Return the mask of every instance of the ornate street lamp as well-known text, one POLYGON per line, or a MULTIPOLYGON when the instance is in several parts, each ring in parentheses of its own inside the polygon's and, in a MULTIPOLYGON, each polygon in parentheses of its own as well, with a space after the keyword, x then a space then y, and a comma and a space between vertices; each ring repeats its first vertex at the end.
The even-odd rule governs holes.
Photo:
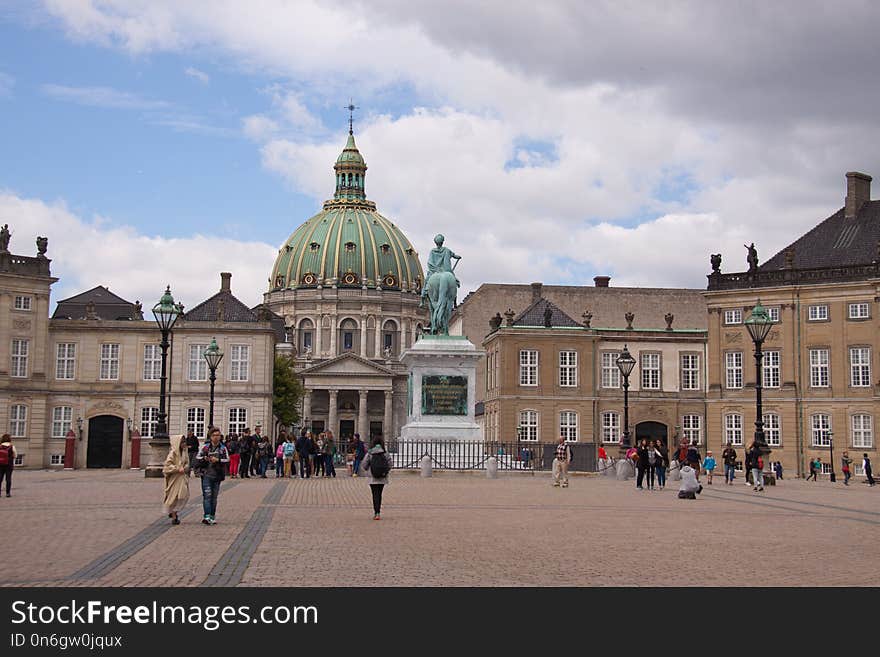
POLYGON ((762 345, 774 323, 758 299, 757 305, 752 310, 751 315, 744 323, 755 345, 756 375, 756 404, 755 441, 762 454, 767 454, 771 451, 765 441, 762 405, 762 364, 763 356, 762 345))
POLYGON ((177 320, 183 313, 183 308, 181 304, 175 304, 169 285, 164 294, 152 310, 162 337, 160 345, 161 355, 160 396, 156 431, 150 444, 152 450, 151 459, 145 470, 145 477, 163 477, 162 469, 164 458, 170 444, 166 419, 167 350, 170 345, 169 336, 177 320))
POLYGON ((213 427, 214 403, 214 393, 216 377, 216 371, 224 355, 222 351, 218 346, 214 337, 203 355, 205 359, 210 372, 210 391, 209 414, 209 427, 213 427))
POLYGON ((621 448, 630 448, 630 438, 628 408, 628 400, 629 378, 636 362, 628 350, 627 345, 625 345, 624 349, 616 361, 617 366, 623 378, 624 398, 624 429, 621 448))

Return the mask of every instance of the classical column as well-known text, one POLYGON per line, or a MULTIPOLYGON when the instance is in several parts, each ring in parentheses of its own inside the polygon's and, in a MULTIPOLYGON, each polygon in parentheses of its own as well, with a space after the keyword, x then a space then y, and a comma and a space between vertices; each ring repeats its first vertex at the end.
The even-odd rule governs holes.
POLYGON ((315 344, 314 355, 317 359, 322 357, 322 349, 323 315, 319 313, 317 316, 316 329, 315 344))
POLYGON ((338 391, 335 389, 329 389, 328 424, 327 429, 333 431, 334 439, 338 439, 338 420, 337 422, 338 404, 337 397, 338 391))
POLYGON ((306 428, 310 430, 312 416, 311 413, 312 390, 306 390, 304 394, 303 407, 303 412, 301 420, 306 428), (306 421, 310 422, 306 425, 306 421))
POLYGON ((382 342, 381 340, 382 332, 381 321, 378 317, 376 320, 374 340, 375 345, 374 352, 374 358, 382 358, 383 356, 381 349, 382 342))
POLYGON ((330 352, 329 357, 332 358, 337 355, 337 351, 336 347, 338 328, 336 324, 337 323, 335 315, 331 315, 331 323, 330 346, 330 352))
POLYGON ((406 319, 401 318, 401 334, 399 347, 397 356, 406 349, 407 338, 406 319))
POLYGON ((368 390, 359 390, 359 401, 358 424, 358 428, 357 430, 360 435, 362 440, 368 440, 369 436, 369 430, 367 410, 367 402, 368 390))
POLYGON ((392 423, 392 410, 393 390, 386 390, 384 393, 384 407, 383 430, 383 435, 386 441, 390 440, 394 437, 392 423))
POLYGON ((361 319, 360 328, 360 356, 366 358, 366 316, 362 315, 361 319))

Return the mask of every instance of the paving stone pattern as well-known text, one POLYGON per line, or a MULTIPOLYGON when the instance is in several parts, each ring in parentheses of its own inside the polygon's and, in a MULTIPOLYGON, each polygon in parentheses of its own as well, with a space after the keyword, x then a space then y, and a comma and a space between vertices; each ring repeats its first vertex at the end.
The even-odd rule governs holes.
POLYGON ((574 476, 568 489, 552 488, 549 476, 502 473, 497 480, 447 473, 428 479, 395 471, 384 493, 382 521, 373 521, 367 478, 339 478, 226 480, 221 486, 216 526, 202 526, 199 481, 190 480, 192 498, 176 527, 162 514, 162 480, 145 479, 138 471, 81 471, 69 472, 17 471, 12 498, 0 498, 0 522, 4 528, 4 586, 404 586, 788 585, 880 586, 880 558, 876 548, 880 533, 880 487, 786 480, 758 495, 741 484, 706 486, 698 500, 677 500, 676 491, 637 491, 633 483, 595 476, 574 476), (381 555, 381 569, 369 568, 373 554, 381 555))

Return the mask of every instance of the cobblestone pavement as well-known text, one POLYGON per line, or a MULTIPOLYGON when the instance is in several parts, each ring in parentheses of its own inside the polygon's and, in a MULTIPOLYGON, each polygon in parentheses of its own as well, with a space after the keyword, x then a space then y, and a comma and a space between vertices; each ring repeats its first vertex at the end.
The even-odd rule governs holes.
POLYGON ((192 479, 190 505, 181 525, 172 527, 161 511, 162 480, 146 480, 141 471, 16 471, 12 498, 0 498, 5 585, 32 586, 337 586, 778 585, 880 586, 880 487, 786 480, 760 494, 741 484, 706 486, 698 501, 678 500, 675 491, 637 491, 633 483, 592 476, 574 476, 568 489, 553 488, 547 475, 502 474, 496 481, 474 474, 440 473, 429 479, 395 471, 384 495, 382 521, 373 521, 367 479, 269 479, 227 480, 222 484, 215 527, 201 525, 200 481, 192 479), (380 555, 381 570, 368 567, 372 554, 380 555))

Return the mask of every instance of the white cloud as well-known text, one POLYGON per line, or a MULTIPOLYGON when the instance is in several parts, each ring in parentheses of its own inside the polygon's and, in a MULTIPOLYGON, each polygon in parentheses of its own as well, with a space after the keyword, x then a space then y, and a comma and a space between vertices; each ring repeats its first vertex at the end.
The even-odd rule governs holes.
POLYGON ((242 121, 242 128, 245 135, 249 138, 256 141, 261 142, 268 139, 278 132, 279 126, 277 122, 265 115, 253 115, 245 117, 242 121))
POLYGON ((54 84, 44 84, 41 88, 45 94, 55 99, 93 107, 120 109, 147 110, 159 110, 171 108, 171 104, 162 100, 147 99, 135 94, 101 86, 85 86, 79 87, 54 84))
POLYGON ((0 98, 7 96, 11 96, 15 81, 14 77, 4 72, 0 71, 0 98))
POLYGON ((36 255, 35 238, 42 234, 49 237, 48 257, 52 259, 52 273, 61 279, 53 287, 53 302, 102 284, 129 301, 141 300, 145 308, 152 307, 169 284, 176 299, 191 308, 220 290, 219 271, 233 272, 233 293, 250 307, 262 301, 262 292, 268 288, 267 279, 277 253, 276 248, 265 243, 234 240, 200 235, 171 239, 142 234, 130 226, 118 225, 105 218, 97 217, 87 220, 72 212, 63 201, 48 203, 38 199, 24 198, 10 191, 0 190, 0 217, 8 218, 12 235, 10 250, 19 255, 36 255))
POLYGON ((206 73, 200 70, 190 66, 185 69, 184 72, 186 75, 194 78, 203 84, 208 84, 210 80, 210 76, 206 73))

